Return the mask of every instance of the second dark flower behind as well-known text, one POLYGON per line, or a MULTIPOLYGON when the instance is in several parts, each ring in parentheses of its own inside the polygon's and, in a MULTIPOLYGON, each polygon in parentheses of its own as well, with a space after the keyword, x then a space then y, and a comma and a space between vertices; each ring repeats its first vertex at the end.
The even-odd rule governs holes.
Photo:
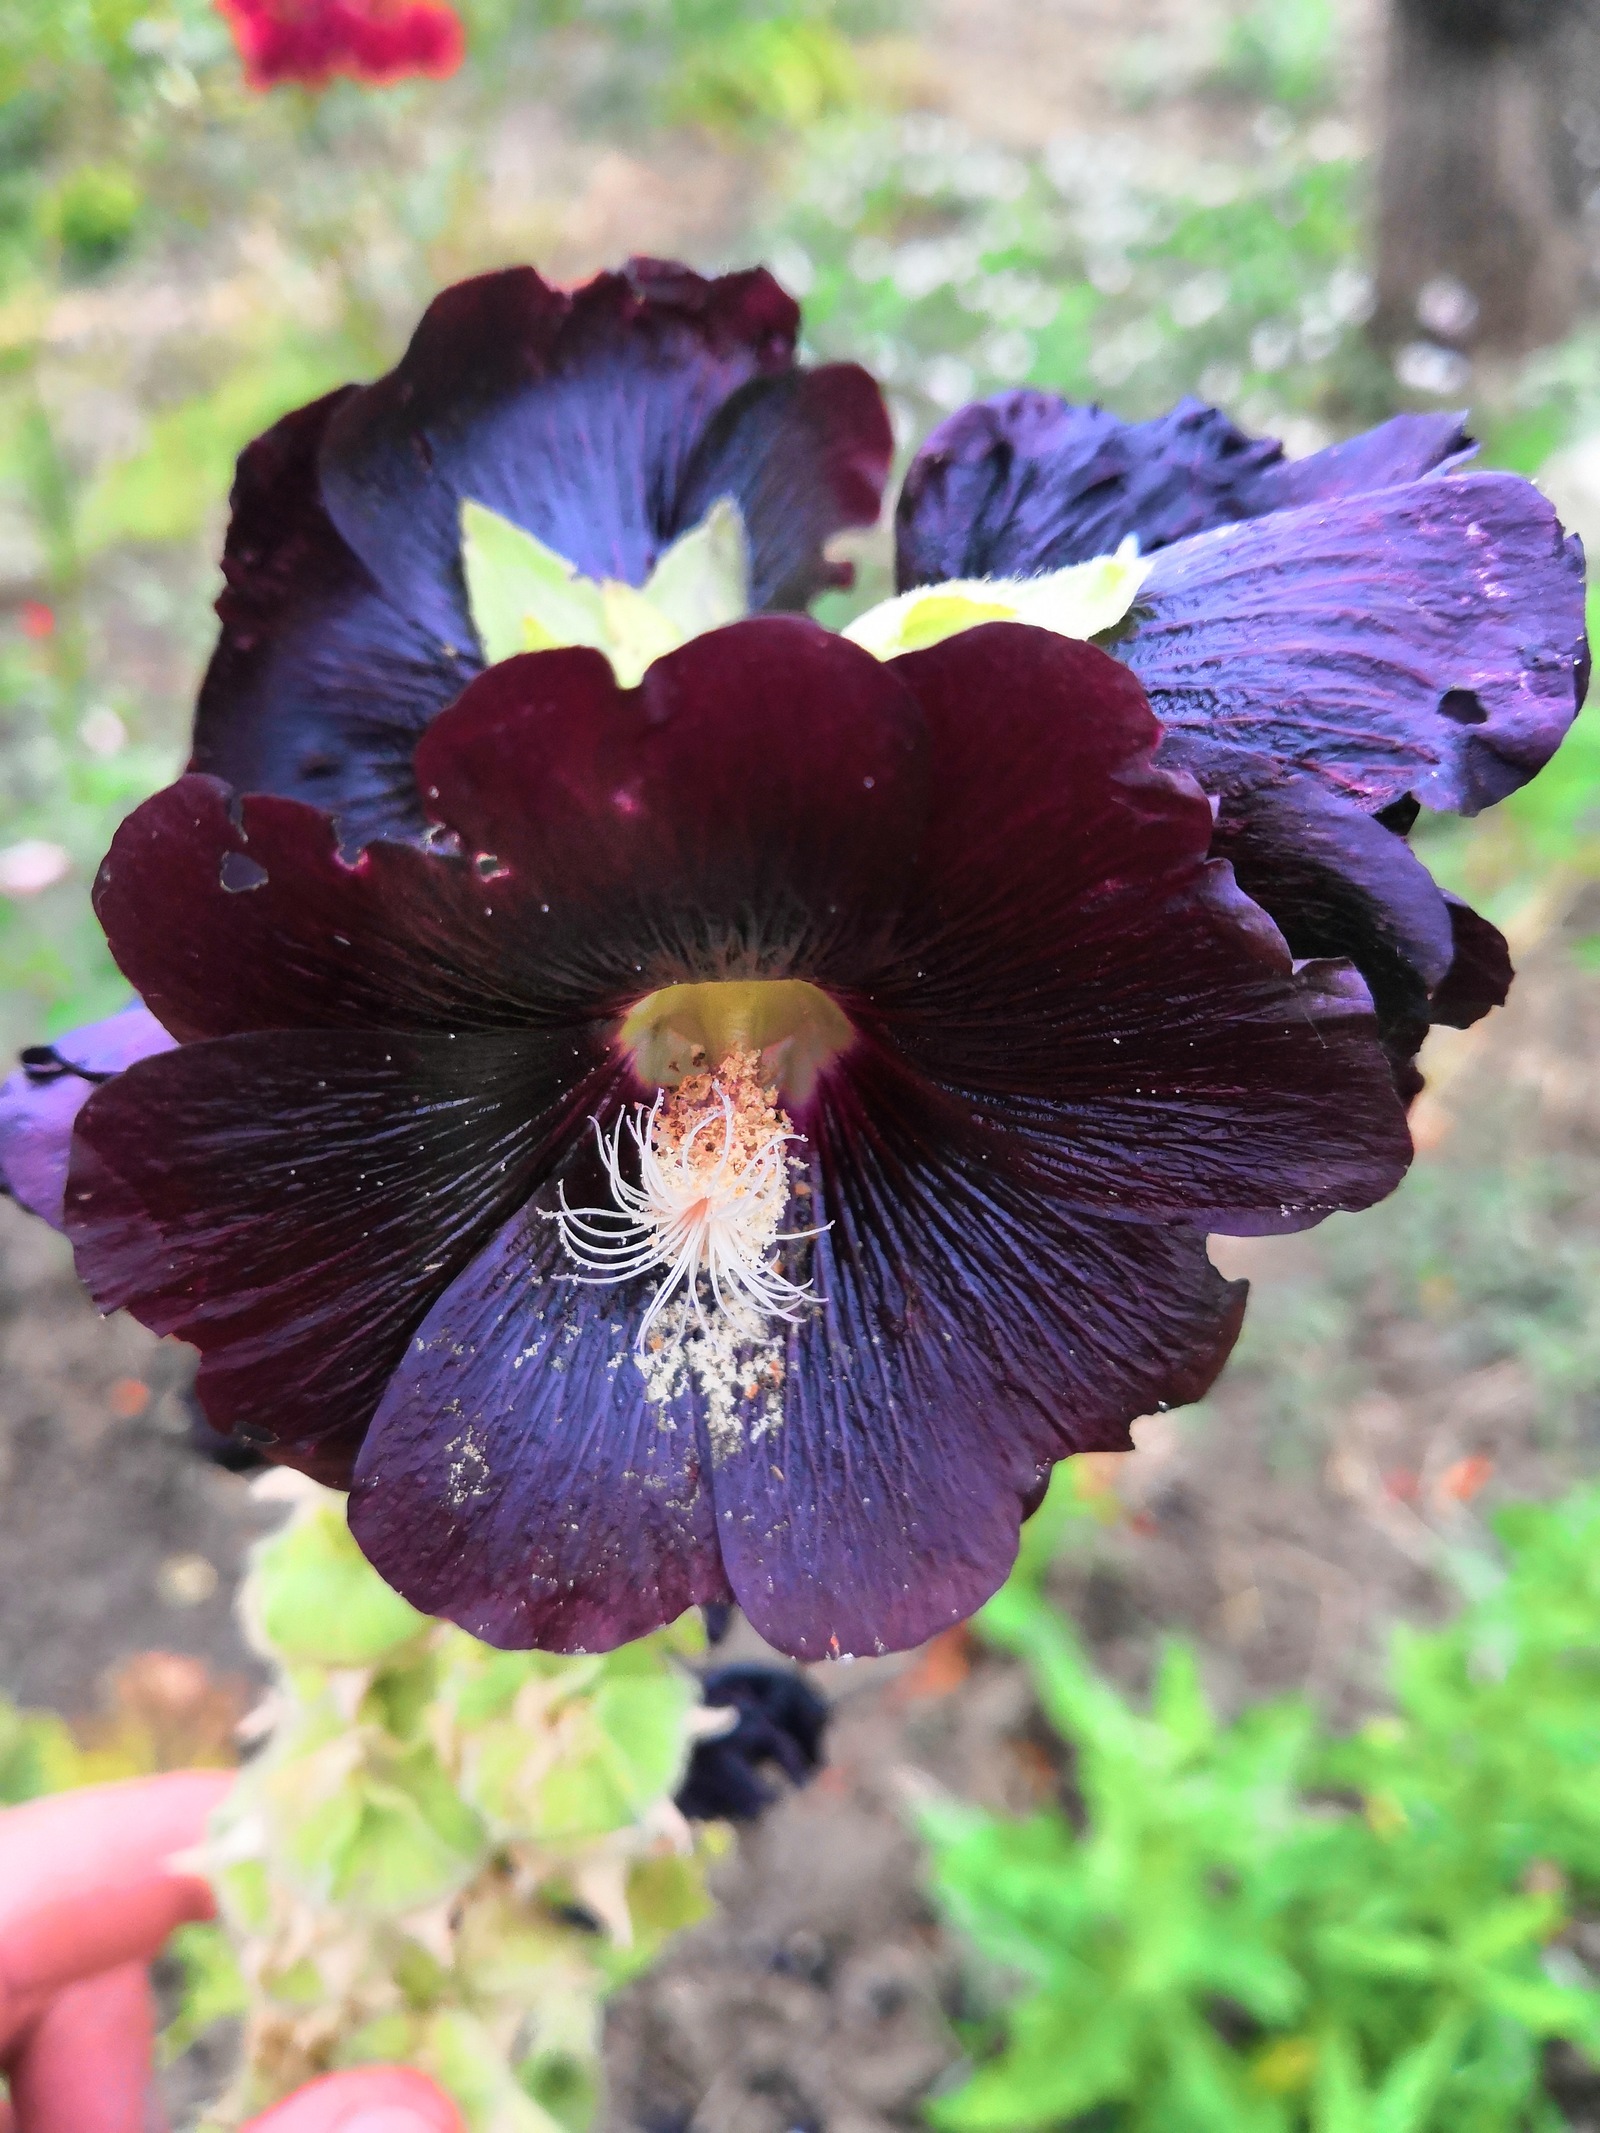
POLYGON ((638 258, 569 292, 521 266, 458 283, 433 300, 395 371, 368 386, 346 386, 280 420, 241 456, 223 562, 222 631, 199 697, 191 765, 247 790, 300 796, 337 814, 346 843, 422 832, 411 755, 421 731, 485 665, 462 565, 462 504, 485 506, 532 534, 585 575, 641 587, 662 553, 725 496, 738 505, 750 544, 752 607, 801 610, 825 586, 849 583, 850 569, 824 556, 831 535, 875 521, 893 444, 878 386, 858 365, 796 366, 799 308, 764 269, 707 279, 675 263, 638 258))
POLYGON ((1559 745, 1583 699, 1589 673, 1582 548, 1530 481, 1469 468, 1473 447, 1458 415, 1407 414, 1297 461, 1193 399, 1143 424, 1026 388, 960 410, 928 438, 908 474, 896 520, 900 588, 994 575, 1026 577, 1109 553, 1131 536, 1149 559, 1135 605, 1111 647, 1141 679, 1166 730, 1160 760, 1191 772, 1219 804, 1215 852, 1232 860, 1242 887, 1272 914, 1297 954, 1350 956, 1370 985, 1398 1087, 1408 1099, 1422 1084, 1414 1059, 1430 1024, 1467 1025, 1504 999, 1512 971, 1505 942, 1490 923, 1438 889, 1404 838, 1421 807, 1472 814, 1506 797, 1538 772, 1559 745))
POLYGON ((1202 1393, 1232 1346, 1244 1295, 1209 1265, 1205 1233, 1292 1230, 1390 1191, 1410 1150, 1363 986, 1342 964, 1293 966, 1282 939, 1211 858, 1212 809, 1190 779, 1152 767, 1159 731, 1137 680, 1098 649, 1013 623, 984 626, 885 665, 803 619, 769 617, 717 629, 657 661, 632 691, 590 650, 544 651, 494 666, 426 730, 416 780, 443 845, 377 844, 347 859, 328 813, 191 775, 130 817, 104 866, 96 903, 122 968, 179 1048, 133 1065, 79 1113, 65 1219, 95 1297, 201 1349, 200 1396, 216 1424, 352 1491, 352 1526, 377 1567, 416 1604, 500 1644, 606 1648, 699 1604, 737 1600, 771 1643, 802 1657, 906 1647, 967 1614, 1001 1582, 1053 1460, 1127 1443, 1130 1418, 1202 1393))

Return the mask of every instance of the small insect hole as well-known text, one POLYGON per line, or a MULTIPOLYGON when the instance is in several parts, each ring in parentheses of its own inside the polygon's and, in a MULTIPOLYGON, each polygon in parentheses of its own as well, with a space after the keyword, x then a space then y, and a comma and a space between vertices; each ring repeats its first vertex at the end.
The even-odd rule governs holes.
POLYGON ((1476 691, 1464 688, 1451 688, 1441 696, 1438 707, 1441 715, 1462 726, 1477 726, 1487 722, 1489 713, 1476 691))
POLYGON ((230 851, 223 855, 219 871, 220 884, 226 892, 241 893, 258 888, 269 880, 267 869, 245 852, 230 851))

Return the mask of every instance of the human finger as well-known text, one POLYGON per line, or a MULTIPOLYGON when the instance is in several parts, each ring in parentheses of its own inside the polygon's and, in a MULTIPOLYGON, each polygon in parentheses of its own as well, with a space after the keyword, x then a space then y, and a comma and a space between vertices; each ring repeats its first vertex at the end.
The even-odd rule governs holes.
POLYGON ((455 2104, 427 2077, 412 2069, 392 2065, 348 2070, 320 2078, 248 2124, 241 2133, 465 2133, 464 2122, 455 2104))
POLYGON ((68 1985, 50 2000, 18 2046, 8 2068, 16 2133, 144 2133, 150 2122, 154 2012, 147 1971, 136 1961, 68 1985))
POLYGON ((50 1796, 0 1813, 0 2052, 37 2019, 46 2000, 73 1981, 153 1955, 177 1924, 213 1915, 214 1899, 204 1877, 172 1866, 173 1857, 199 1842, 208 1818, 233 1781, 229 1772, 195 1771, 127 1781, 50 1796))

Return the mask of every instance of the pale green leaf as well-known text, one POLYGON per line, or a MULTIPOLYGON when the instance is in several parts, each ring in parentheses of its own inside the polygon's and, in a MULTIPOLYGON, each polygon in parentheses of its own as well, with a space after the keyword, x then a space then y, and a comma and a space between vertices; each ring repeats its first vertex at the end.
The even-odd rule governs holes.
POLYGON ((921 587, 876 605, 847 626, 843 634, 882 660, 924 648, 989 621, 1021 622, 1081 641, 1097 637, 1126 619, 1151 568, 1150 559, 1139 556, 1136 541, 1130 536, 1114 554, 1032 578, 957 580, 921 587))
POLYGON ((644 596, 678 628, 681 642, 741 618, 750 612, 750 560, 748 540, 742 514, 730 497, 717 500, 700 524, 674 542, 658 560, 643 589, 644 596))
POLYGON ((248 1609, 256 1639, 271 1654, 287 1661, 342 1667, 367 1666, 429 1627, 429 1620, 393 1591, 364 1558, 347 1527, 342 1499, 329 1490, 314 1507, 258 1549, 250 1579, 248 1609))
POLYGON ((461 504, 462 558, 470 609, 486 662, 492 665, 527 651, 578 644, 606 649, 606 631, 600 587, 548 546, 510 520, 469 499, 461 504))
POLYGON ((702 522, 663 552, 643 589, 615 580, 594 581, 530 533, 481 504, 466 500, 461 507, 462 558, 472 616, 486 661, 491 665, 525 652, 582 644, 606 653, 623 687, 636 686, 651 663, 699 634, 745 615, 749 605, 748 544, 738 506, 723 498, 702 522))

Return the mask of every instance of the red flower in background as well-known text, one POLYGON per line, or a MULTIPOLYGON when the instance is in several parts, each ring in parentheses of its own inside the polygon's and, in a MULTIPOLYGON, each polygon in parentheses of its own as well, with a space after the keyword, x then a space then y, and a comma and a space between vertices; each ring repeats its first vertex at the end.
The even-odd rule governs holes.
POLYGON ((373 85, 389 83, 414 72, 442 78, 454 72, 464 57, 464 32, 458 16, 443 0, 216 0, 220 11, 230 24, 252 86, 262 90, 287 82, 320 89, 341 72, 373 85))

